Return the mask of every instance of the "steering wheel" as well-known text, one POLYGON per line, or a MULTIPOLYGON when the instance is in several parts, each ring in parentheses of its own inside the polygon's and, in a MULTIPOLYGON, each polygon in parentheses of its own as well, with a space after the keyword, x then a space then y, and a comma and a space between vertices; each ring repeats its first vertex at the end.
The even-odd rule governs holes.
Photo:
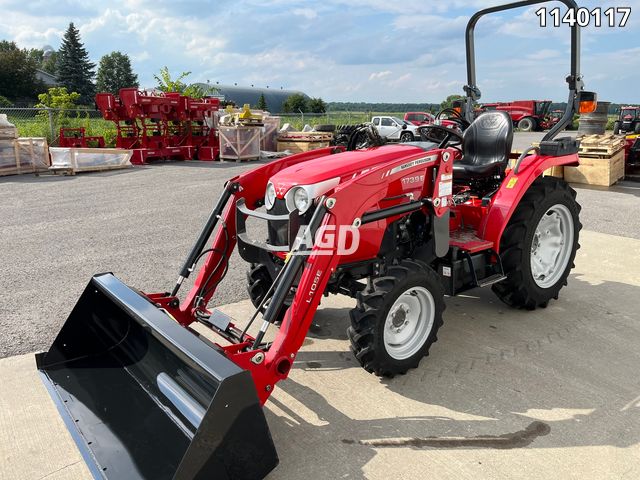
POLYGON ((446 108, 437 113, 435 117, 435 121, 437 122, 443 118, 456 123, 462 132, 467 128, 471 124, 464 118, 460 112, 452 108, 446 108))
POLYGON ((429 141, 438 144, 438 148, 443 149, 441 148, 451 147, 460 150, 459 146, 463 143, 463 137, 461 133, 455 130, 439 125, 426 125, 428 126, 423 126, 418 129, 421 136, 424 141, 429 141))

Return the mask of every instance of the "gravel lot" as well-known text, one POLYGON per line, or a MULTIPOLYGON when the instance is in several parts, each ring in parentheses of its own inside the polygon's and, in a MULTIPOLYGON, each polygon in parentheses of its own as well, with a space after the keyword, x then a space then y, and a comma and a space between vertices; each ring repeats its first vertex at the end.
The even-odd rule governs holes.
MULTIPOLYGON (((99 272, 112 271, 128 284, 149 292, 170 290, 173 285, 182 262, 227 179, 255 166, 256 162, 246 164, 185 162, 163 164, 123 171, 83 174, 74 177, 42 176, 0 177, 0 243, 3 247, 0 256, 3 272, 0 276, 0 358, 47 348, 92 275, 99 272)), ((640 239, 640 221, 630 212, 637 212, 640 205, 640 184, 629 183, 606 191, 584 188, 578 188, 578 200, 583 206, 582 219, 585 229, 640 239)), ((234 302, 245 298, 245 264, 234 254, 227 277, 214 299, 216 304, 234 302)), ((534 141, 541 134, 517 134, 516 147, 534 141)))

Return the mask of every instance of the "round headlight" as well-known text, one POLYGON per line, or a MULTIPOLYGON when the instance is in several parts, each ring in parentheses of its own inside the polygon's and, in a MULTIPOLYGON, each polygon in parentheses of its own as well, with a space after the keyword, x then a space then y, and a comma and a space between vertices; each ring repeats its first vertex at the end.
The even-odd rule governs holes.
POLYGON ((276 197, 276 193, 274 185, 272 183, 268 183, 265 194, 265 205, 267 209, 271 209, 273 206, 275 202, 276 197))
POLYGON ((294 205, 301 214, 306 212, 310 206, 310 200, 308 192, 303 187, 299 187, 294 191, 293 198, 294 205))

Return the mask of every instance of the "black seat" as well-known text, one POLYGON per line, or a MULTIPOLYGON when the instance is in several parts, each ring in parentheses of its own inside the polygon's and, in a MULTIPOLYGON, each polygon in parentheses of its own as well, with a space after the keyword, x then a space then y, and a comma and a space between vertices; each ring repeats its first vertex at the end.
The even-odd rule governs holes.
POLYGON ((500 111, 490 111, 482 114, 468 127, 463 136, 464 140, 462 145, 463 157, 454 163, 454 180, 470 180, 486 178, 496 174, 501 175, 507 167, 513 141, 513 123, 508 113, 500 111))

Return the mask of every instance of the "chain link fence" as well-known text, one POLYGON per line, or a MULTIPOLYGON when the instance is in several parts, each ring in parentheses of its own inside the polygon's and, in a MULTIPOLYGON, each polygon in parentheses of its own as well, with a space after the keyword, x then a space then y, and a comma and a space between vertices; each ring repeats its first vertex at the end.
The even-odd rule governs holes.
POLYGON ((0 108, 0 114, 6 114, 9 122, 17 126, 19 137, 45 137, 50 145, 57 145, 61 128, 85 128, 87 136, 104 136, 106 141, 111 142, 115 139, 116 132, 113 122, 104 120, 99 110, 78 109, 26 108, 0 108))
MULTIPOLYGON (((114 123, 103 119, 100 111, 87 109, 16 108, 0 108, 0 114, 6 114, 10 122, 16 126, 21 137, 45 137, 51 146, 58 145, 61 128, 85 128, 86 136, 103 136, 106 146, 113 146, 115 142, 116 132, 114 123)), ((402 118, 403 113, 353 112, 328 112, 319 114, 309 113, 287 114, 280 114, 281 120, 281 126, 288 122, 295 129, 300 130, 307 124, 311 126, 322 125, 346 125, 357 124, 369 121, 373 115, 393 115, 402 118)))

